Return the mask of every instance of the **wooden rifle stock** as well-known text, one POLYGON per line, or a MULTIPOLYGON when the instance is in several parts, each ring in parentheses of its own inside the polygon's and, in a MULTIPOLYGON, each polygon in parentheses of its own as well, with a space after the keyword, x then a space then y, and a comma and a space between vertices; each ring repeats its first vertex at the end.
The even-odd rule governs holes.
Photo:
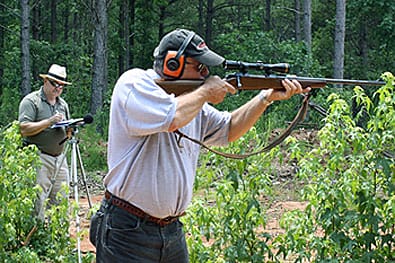
MULTIPOLYGON (((329 84, 351 85, 356 86, 356 85, 367 86, 381 86, 386 85, 384 81, 357 80, 341 79, 319 78, 301 77, 289 75, 285 76, 281 75, 276 75, 272 76, 243 74, 242 75, 237 74, 229 75, 224 79, 239 90, 248 90, 277 89, 281 90, 284 89, 281 83, 282 80, 287 79, 293 80, 294 79, 299 81, 304 88, 308 87, 315 88, 322 88, 329 84)), ((184 93, 193 91, 204 83, 204 80, 165 80, 159 79, 155 82, 164 89, 167 93, 171 94, 180 95, 184 93)))

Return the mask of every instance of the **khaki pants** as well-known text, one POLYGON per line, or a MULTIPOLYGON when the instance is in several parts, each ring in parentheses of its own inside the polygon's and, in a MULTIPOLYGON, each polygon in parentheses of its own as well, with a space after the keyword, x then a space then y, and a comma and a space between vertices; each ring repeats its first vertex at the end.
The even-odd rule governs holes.
POLYGON ((66 194, 62 189, 62 185, 65 184, 68 188, 70 180, 69 177, 69 172, 66 157, 62 154, 56 157, 51 156, 46 154, 40 153, 40 157, 42 164, 41 168, 38 171, 37 182, 41 187, 43 191, 40 193, 36 202, 35 210, 37 215, 39 219, 44 220, 44 204, 47 198, 49 199, 47 205, 49 206, 60 203, 58 198, 57 200, 57 194, 60 193, 63 198, 68 198, 66 194))

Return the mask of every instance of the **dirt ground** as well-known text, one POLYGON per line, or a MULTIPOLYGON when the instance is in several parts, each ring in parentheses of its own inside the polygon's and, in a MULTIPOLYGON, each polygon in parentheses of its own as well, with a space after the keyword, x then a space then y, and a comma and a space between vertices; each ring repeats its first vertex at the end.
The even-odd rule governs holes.
MULTIPOLYGON (((81 251, 82 253, 86 253, 90 252, 95 253, 95 248, 91 243, 89 240, 89 224, 90 226, 89 217, 90 219, 89 212, 88 214, 90 208, 89 205, 88 199, 84 196, 84 197, 80 198, 79 204, 80 210, 79 217, 80 215, 80 232, 82 233, 80 247, 81 245, 81 251)), ((93 204, 98 204, 102 201, 103 195, 96 195, 98 194, 91 196, 91 202, 93 207, 95 205, 93 204)), ((72 235, 75 236, 75 227, 72 227, 72 235)))

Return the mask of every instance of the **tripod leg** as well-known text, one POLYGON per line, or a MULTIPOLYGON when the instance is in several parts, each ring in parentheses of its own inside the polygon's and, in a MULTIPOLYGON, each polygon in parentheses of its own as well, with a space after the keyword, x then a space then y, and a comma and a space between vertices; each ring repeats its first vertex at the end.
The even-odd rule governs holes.
POLYGON ((80 152, 78 145, 77 146, 76 148, 77 152, 77 156, 79 164, 80 170, 81 170, 82 180, 86 191, 87 197, 88 198, 89 208, 92 208, 92 206, 89 192, 86 180, 86 176, 82 160, 80 152))
POLYGON ((79 212, 79 204, 78 187, 77 166, 77 143, 75 139, 73 139, 72 142, 71 163, 70 175, 73 181, 72 184, 73 188, 74 186, 74 191, 75 201, 77 205, 78 210, 76 214, 76 228, 77 244, 78 262, 80 263, 81 261, 81 250, 80 229, 80 220, 78 212, 79 212))
POLYGON ((66 158, 66 155, 69 148, 69 146, 67 143, 65 150, 63 151, 63 155, 59 163, 57 165, 56 163, 55 171, 54 175, 50 178, 51 182, 50 186, 43 199, 44 202, 41 205, 39 209, 38 214, 39 217, 44 214, 45 200, 47 200, 49 197, 52 191, 54 183, 55 183, 57 177, 58 177, 60 170, 61 167, 66 158))

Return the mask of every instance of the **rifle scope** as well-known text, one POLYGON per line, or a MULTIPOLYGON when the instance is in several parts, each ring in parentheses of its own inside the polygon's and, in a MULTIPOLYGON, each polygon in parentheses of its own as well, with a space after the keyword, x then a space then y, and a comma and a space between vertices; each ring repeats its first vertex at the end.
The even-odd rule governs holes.
POLYGON ((290 68, 290 64, 286 63, 266 64, 262 62, 259 62, 253 63, 238 61, 226 60, 223 62, 223 66, 225 70, 238 70, 244 73, 248 71, 249 69, 254 70, 266 71, 268 73, 272 72, 283 73, 288 73, 290 68))

